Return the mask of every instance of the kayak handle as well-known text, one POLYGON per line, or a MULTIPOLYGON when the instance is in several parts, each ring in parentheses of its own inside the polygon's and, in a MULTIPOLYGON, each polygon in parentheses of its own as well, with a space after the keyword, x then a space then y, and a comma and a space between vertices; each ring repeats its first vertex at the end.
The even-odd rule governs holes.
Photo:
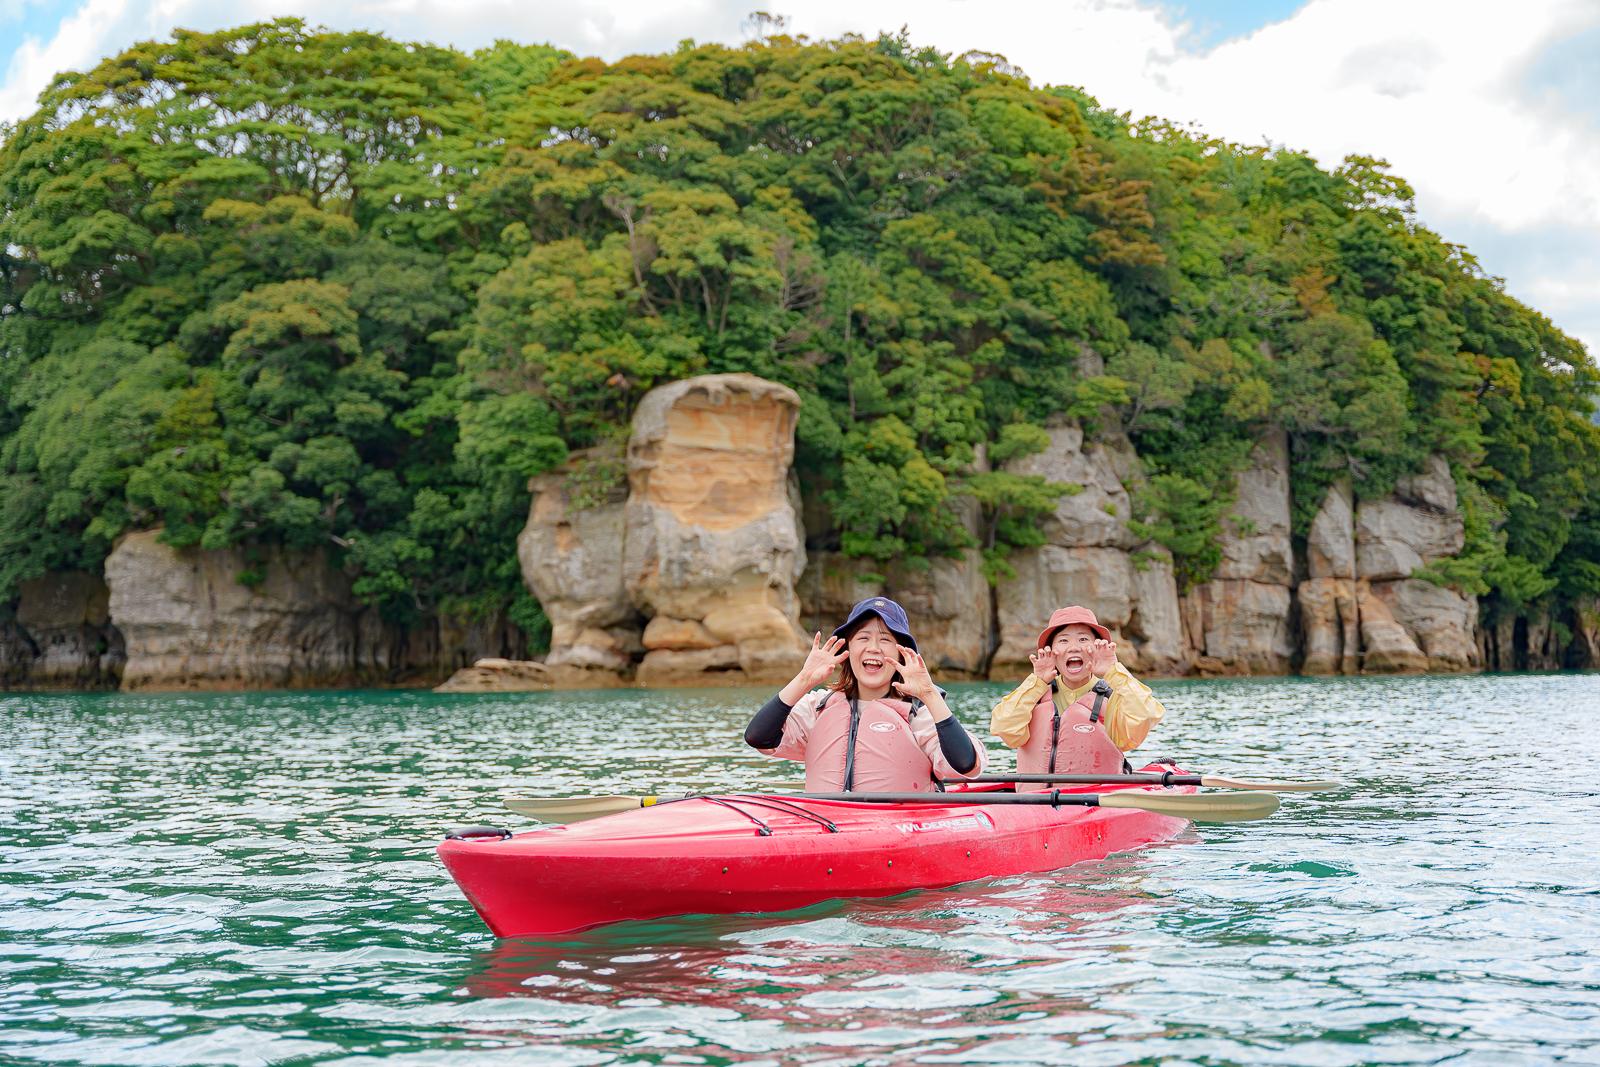
POLYGON ((445 840, 505 840, 513 836, 512 831, 502 828, 485 825, 474 825, 451 828, 445 835, 445 840))

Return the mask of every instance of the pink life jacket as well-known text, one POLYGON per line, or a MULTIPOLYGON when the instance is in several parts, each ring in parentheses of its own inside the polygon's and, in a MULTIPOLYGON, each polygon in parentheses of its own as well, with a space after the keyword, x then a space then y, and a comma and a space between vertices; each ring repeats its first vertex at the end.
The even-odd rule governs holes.
POLYGON ((916 739, 910 726, 911 704, 896 699, 850 700, 841 692, 835 692, 822 705, 807 739, 804 760, 807 792, 866 791, 920 792, 934 790, 933 764, 916 739))
POLYGON ((1033 709, 1028 740, 1017 752, 1017 771, 1028 774, 1115 774, 1124 772, 1124 753, 1111 739, 1106 729, 1102 713, 1111 688, 1101 679, 1090 693, 1086 693, 1064 711, 1058 710, 1054 700, 1054 685, 1044 693, 1033 709))

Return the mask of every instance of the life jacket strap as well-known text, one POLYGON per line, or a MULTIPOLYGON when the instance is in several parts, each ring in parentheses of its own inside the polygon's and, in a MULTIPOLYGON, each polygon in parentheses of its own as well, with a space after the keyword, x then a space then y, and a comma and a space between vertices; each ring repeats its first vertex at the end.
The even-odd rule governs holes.
POLYGON ((1099 722, 1105 701, 1112 695, 1112 691, 1108 683, 1101 679, 1096 681, 1092 687, 1095 697, 1089 718, 1092 723, 1099 722))

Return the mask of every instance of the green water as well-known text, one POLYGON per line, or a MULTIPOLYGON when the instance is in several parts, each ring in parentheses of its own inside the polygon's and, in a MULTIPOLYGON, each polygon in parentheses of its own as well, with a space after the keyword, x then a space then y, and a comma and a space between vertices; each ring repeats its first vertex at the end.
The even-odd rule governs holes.
MULTIPOLYGON (((520 823, 496 807, 502 791, 635 791, 793 784, 791 771, 742 749, 738 732, 764 693, 582 693, 448 697, 406 691, 186 696, 0 695, 0 1063, 128 1064, 779 1064, 1600 1064, 1600 803, 1592 761, 1600 747, 1600 675, 1502 677, 1179 682, 1158 686, 1171 714, 1145 751, 1218 773, 1339 777, 1341 792, 1291 798, 1268 822, 1200 828, 1171 844, 1057 872, 791 913, 623 924, 556 943, 494 941, 432 856, 444 827, 469 822, 520 823)), ((999 686, 957 686, 951 703, 968 724, 982 723, 999 686)))

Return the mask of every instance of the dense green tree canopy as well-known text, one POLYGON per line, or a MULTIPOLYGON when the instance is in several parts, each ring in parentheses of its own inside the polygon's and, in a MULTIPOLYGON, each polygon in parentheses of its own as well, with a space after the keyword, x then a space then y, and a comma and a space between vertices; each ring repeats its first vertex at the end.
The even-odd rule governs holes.
POLYGON ((1434 452, 1451 458, 1468 512, 1469 547, 1433 576, 1513 604, 1600 590, 1600 522, 1586 488, 1600 480, 1595 365, 1581 348, 1414 218, 1411 190, 1376 160, 1353 158, 1331 174, 1296 152, 1237 147, 1158 123, 1135 124, 1071 89, 1036 89, 990 57, 952 58, 896 38, 810 43, 777 36, 742 48, 695 47, 608 64, 508 42, 472 55, 281 21, 139 45, 86 73, 61 75, 0 149, 5 249, 0 265, 0 602, 24 579, 55 567, 96 566, 121 531, 160 525, 172 543, 329 545, 347 561, 360 595, 398 618, 452 604, 503 608, 519 596, 513 542, 526 510, 526 479, 580 448, 616 442, 641 394, 662 381, 709 371, 749 371, 790 384, 803 396, 798 462, 834 525, 813 533, 848 553, 881 559, 949 552, 978 539, 1001 574, 1007 549, 1036 539, 1033 520, 1066 488, 999 471, 998 461, 1040 447, 1039 426, 1063 416, 1133 438, 1151 476, 1138 497, 1140 528, 1171 549, 1186 583, 1210 574, 1235 472, 1267 426, 1289 431, 1301 529, 1335 478, 1377 495, 1434 452))

